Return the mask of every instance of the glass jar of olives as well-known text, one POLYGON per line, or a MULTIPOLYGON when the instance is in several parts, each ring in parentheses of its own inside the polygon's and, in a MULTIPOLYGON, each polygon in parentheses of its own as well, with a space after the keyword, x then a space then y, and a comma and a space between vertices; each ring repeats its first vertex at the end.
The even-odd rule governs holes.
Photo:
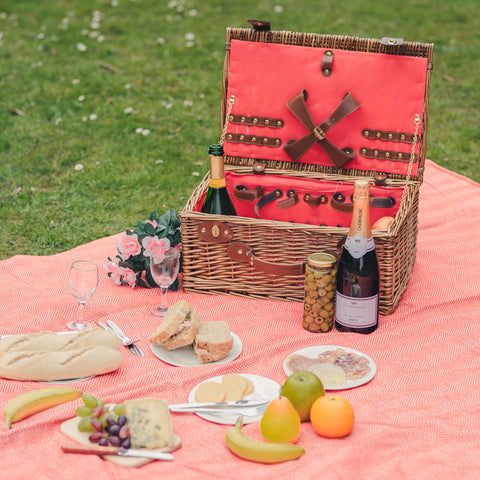
POLYGON ((337 255, 329 251, 325 251, 312 254, 307 257, 307 263, 305 269, 305 287, 303 321, 303 327, 307 330, 313 332, 327 332, 333 329, 334 321, 334 312, 336 280, 337 263, 338 259, 337 255))

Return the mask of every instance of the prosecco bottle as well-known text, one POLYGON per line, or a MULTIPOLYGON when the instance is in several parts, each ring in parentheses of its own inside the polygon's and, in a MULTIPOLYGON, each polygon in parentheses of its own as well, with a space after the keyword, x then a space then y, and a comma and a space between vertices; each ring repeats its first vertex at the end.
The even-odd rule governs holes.
POLYGON ((353 214, 350 229, 339 262, 337 274, 335 325, 337 330, 342 331, 366 334, 373 332, 378 326, 379 288, 379 270, 374 241, 371 231, 369 205, 369 180, 357 180, 354 185, 353 206, 353 214))
POLYGON ((222 145, 218 144, 214 144, 209 146, 210 164, 210 176, 209 187, 202 207, 201 212, 205 213, 221 215, 236 215, 236 211, 227 191, 226 186, 224 172, 224 154, 222 145))

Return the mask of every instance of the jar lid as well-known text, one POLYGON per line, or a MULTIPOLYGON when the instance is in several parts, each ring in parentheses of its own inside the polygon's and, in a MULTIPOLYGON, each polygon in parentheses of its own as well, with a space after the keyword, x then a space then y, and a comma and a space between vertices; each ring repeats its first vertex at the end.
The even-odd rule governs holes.
POLYGON ((314 267, 330 267, 334 266, 337 262, 337 258, 334 254, 327 252, 319 252, 311 254, 307 258, 307 263, 314 267))

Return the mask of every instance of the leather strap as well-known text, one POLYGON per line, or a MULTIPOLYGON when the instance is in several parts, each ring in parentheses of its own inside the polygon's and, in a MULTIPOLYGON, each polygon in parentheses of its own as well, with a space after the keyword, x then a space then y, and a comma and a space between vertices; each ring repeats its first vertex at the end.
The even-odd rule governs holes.
POLYGON ((273 263, 262 260, 255 256, 252 249, 246 244, 241 242, 232 242, 227 248, 227 254, 231 260, 252 266, 255 270, 279 276, 300 275, 304 275, 305 266, 305 262, 292 264, 273 263))
POLYGON ((290 208, 294 206, 299 203, 299 199, 297 194, 295 190, 290 190, 287 192, 287 196, 285 199, 277 201, 277 207, 282 210, 290 208))
POLYGON ((313 197, 309 194, 305 194, 303 198, 303 199, 309 206, 316 207, 322 204, 324 204, 328 203, 328 196, 324 194, 321 195, 316 197, 313 197))
POLYGON ((262 186, 257 187, 254 189, 249 189, 243 185, 236 185, 234 189, 234 197, 239 200, 243 201, 247 201, 251 202, 252 201, 260 198, 264 196, 264 190, 262 186))
POLYGON ((197 226, 197 233, 199 238, 203 241, 210 243, 230 243, 233 236, 233 230, 225 224, 220 222, 214 221, 206 221, 208 222, 203 222, 197 226))
MULTIPOLYGON (((343 194, 334 194, 330 202, 332 208, 340 212, 345 213, 353 213, 353 203, 344 203, 345 197, 343 194)), ((370 206, 374 208, 391 208, 395 205, 396 201, 393 197, 376 197, 370 196, 370 206)))
POLYGON ((254 211, 257 218, 259 218, 259 214, 260 210, 268 204, 272 202, 277 199, 282 198, 283 194, 282 190, 278 189, 276 189, 260 198, 254 207, 254 211))
POLYGON ((233 133, 228 133, 225 138, 228 142, 233 143, 238 143, 254 145, 272 147, 280 147, 282 142, 280 138, 267 137, 267 136, 252 135, 233 133))
MULTIPOLYGON (((401 152, 391 151, 361 147, 360 152, 361 156, 368 158, 384 160, 398 161, 403 162, 409 162, 410 160, 411 154, 407 152, 401 152)), ((418 160, 417 154, 414 154, 414 163, 418 160)))
POLYGON ((281 119, 275 118, 254 116, 250 116, 238 114, 230 114, 229 117, 229 122, 234 124, 250 126, 254 126, 272 128, 282 128, 284 125, 284 121, 281 119))
POLYGON ((333 51, 327 49, 324 53, 322 60, 322 75, 326 77, 330 76, 332 73, 332 68, 334 55, 333 51))
POLYGON ((412 134, 401 132, 388 131, 369 129, 362 129, 362 136, 369 139, 376 140, 387 141, 400 142, 412 144, 414 140, 414 134, 412 134))
POLYGON ((357 109, 360 105, 349 91, 343 99, 334 112, 318 126, 316 126, 310 114, 306 105, 306 100, 308 95, 306 90, 301 90, 303 91, 287 103, 287 106, 290 110, 302 123, 309 131, 310 133, 298 140, 289 140, 283 147, 286 152, 293 161, 297 161, 317 142, 325 152, 334 166, 338 169, 342 167, 356 156, 355 152, 351 149, 340 149, 331 143, 326 137, 326 133, 335 125, 357 109))

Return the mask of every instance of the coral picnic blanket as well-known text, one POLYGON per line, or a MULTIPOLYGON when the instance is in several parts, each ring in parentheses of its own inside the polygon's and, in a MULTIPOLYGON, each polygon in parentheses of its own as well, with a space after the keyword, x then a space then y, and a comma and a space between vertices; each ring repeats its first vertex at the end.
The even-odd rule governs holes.
MULTIPOLYGON (((119 402, 125 399, 158 396, 170 403, 186 402, 190 391, 200 382, 226 372, 247 373, 263 376, 282 384, 286 378, 282 365, 287 356, 304 347, 318 345, 340 345, 360 350, 372 358, 378 369, 374 379, 361 387, 334 392, 346 396, 355 408, 356 421, 352 433, 341 440, 318 437, 309 423, 304 423, 298 443, 306 448, 306 453, 298 460, 272 466, 252 463, 234 456, 223 443, 227 425, 209 422, 193 414, 172 414, 173 427, 184 443, 172 462, 155 461, 133 470, 119 466, 93 455, 64 454, 59 446, 70 441, 60 431, 61 423, 73 416, 79 400, 52 408, 16 423, 9 431, 0 427, 0 468, 2 478, 66 479, 76 477, 103 479, 183 478, 200 479, 272 478, 307 479, 413 479, 476 478, 480 475, 479 436, 480 414, 480 231, 478 219, 480 208, 480 185, 428 161, 421 189, 417 259, 407 291, 394 314, 381 318, 378 330, 367 336, 333 331, 325 334, 311 334, 301 327, 302 303, 169 292, 170 303, 186 298, 197 309, 203 321, 225 319, 243 344, 239 357, 227 364, 188 368, 169 365, 154 356, 147 339, 157 328, 158 320, 148 312, 159 299, 159 291, 115 286, 101 267, 99 289, 87 304, 86 317, 88 321, 113 319, 139 342, 147 356, 140 358, 123 349, 124 363, 119 371, 75 384, 81 391, 90 392, 108 402, 119 402)), ((0 262, 0 335, 45 330, 64 331, 66 322, 76 315, 77 308, 67 284, 67 272, 73 259, 89 258, 103 265, 106 258, 115 254, 120 234, 93 242, 53 256, 16 256, 0 262)), ((0 379, 0 411, 16 395, 46 384, 0 379)), ((257 422, 245 425, 244 430, 249 436, 261 439, 257 422)))

